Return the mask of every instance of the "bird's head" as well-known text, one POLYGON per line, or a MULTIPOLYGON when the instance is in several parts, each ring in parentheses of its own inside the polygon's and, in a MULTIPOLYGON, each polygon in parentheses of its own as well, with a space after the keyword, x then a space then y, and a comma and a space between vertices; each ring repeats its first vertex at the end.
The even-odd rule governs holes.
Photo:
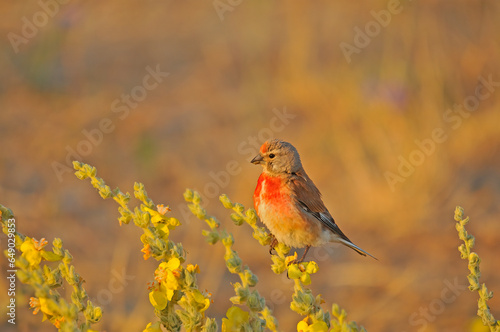
POLYGON ((260 153, 250 161, 254 164, 260 164, 263 166, 264 172, 274 175, 288 173, 288 174, 297 172, 302 169, 302 166, 299 154, 294 146, 287 142, 282 141, 278 139, 274 139, 266 142, 260 147, 260 153))

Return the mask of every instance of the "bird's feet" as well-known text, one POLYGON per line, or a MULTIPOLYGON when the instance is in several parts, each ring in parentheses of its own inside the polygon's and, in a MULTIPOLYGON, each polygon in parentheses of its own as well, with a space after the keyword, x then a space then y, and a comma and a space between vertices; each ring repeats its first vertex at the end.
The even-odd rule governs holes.
POLYGON ((311 246, 306 246, 306 248, 301 258, 299 259, 295 259, 289 262, 287 265, 288 266, 292 264, 299 264, 303 262, 311 246))
POLYGON ((293 264, 299 264, 303 262, 303 261, 302 257, 301 259, 296 259, 291 261, 287 263, 287 267, 293 264))
POLYGON ((272 256, 273 253, 272 252, 277 244, 278 244, 278 241, 273 234, 269 234, 271 235, 271 240, 269 248, 269 252, 272 256))

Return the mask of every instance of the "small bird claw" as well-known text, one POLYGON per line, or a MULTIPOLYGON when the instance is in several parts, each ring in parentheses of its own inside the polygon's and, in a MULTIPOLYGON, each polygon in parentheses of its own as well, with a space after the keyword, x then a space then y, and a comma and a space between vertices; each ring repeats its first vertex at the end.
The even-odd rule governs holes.
POLYGON ((272 238, 269 248, 269 252, 272 256, 273 253, 271 252, 273 251, 275 247, 278 243, 277 239, 271 234, 271 238, 272 238))
POLYGON ((306 246, 306 248, 301 258, 299 259, 295 259, 289 262, 287 265, 288 266, 292 264, 299 264, 303 262, 311 246, 306 246))

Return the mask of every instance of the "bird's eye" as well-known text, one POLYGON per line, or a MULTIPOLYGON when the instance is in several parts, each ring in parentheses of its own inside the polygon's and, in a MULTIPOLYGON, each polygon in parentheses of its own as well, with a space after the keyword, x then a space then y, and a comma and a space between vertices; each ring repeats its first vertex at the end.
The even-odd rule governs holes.
POLYGON ((270 155, 269 153, 269 158, 271 158, 271 159, 275 157, 275 154, 271 153, 270 155))

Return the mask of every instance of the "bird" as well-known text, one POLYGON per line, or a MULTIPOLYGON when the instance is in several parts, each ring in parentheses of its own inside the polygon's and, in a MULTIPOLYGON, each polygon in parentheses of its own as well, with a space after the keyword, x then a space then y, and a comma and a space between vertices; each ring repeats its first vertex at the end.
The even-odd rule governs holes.
POLYGON ((290 264, 303 262, 310 248, 322 246, 329 243, 340 243, 354 250, 361 255, 367 255, 377 260, 378 259, 353 243, 340 229, 323 202, 319 190, 304 170, 298 151, 292 144, 279 139, 271 139, 262 144, 257 155, 251 160, 252 164, 261 165, 263 170, 258 179, 253 197, 255 210, 260 219, 270 231, 271 235, 270 254, 278 242, 294 248, 305 248, 303 256, 288 263, 290 264))

